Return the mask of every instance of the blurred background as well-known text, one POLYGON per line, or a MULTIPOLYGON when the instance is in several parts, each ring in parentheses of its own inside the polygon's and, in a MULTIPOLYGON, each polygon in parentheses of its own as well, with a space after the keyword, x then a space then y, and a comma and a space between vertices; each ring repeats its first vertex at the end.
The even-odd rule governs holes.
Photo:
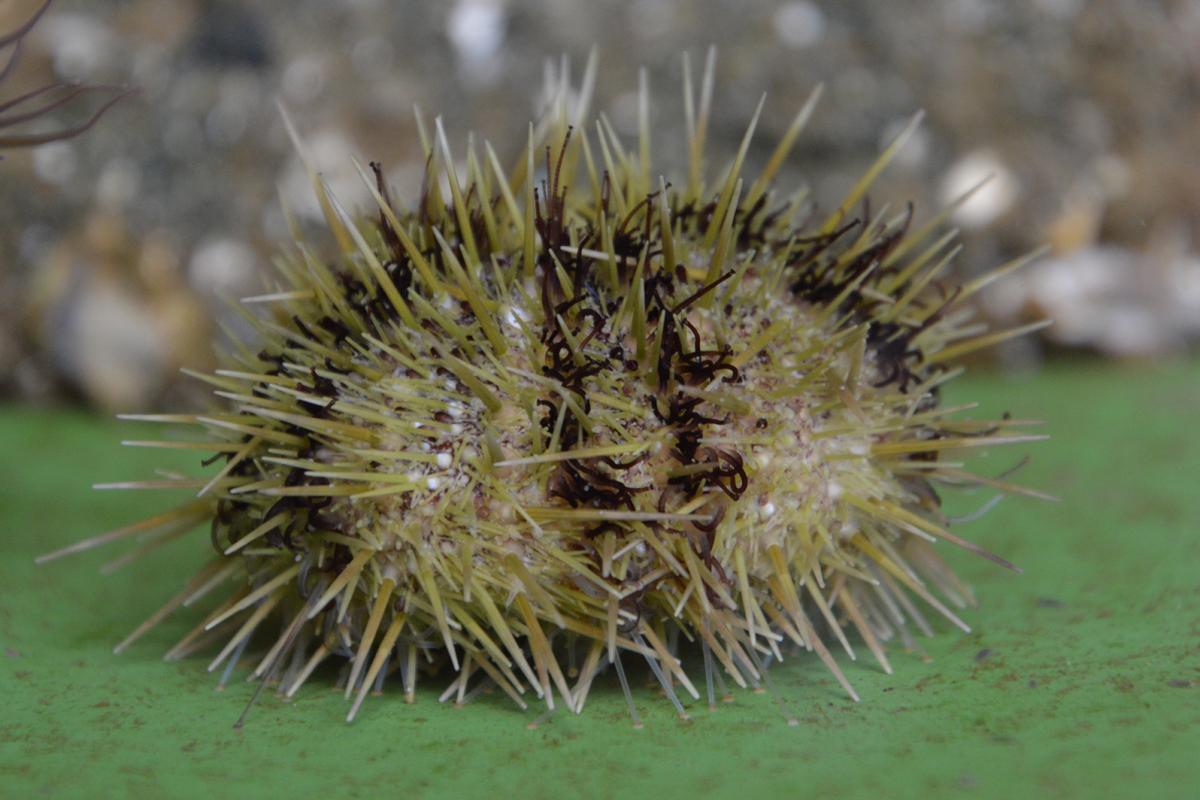
MULTIPOLYGON (((455 0, 443 3, 307 0, 252 4, 217 0, 57 0, 27 39, 0 102, 54 80, 129 85, 138 88, 81 138, 6 153, 0 169, 0 400, 73 402, 112 411, 196 403, 196 389, 177 369, 209 366, 227 298, 258 292, 276 245, 288 236, 278 198, 315 223, 316 206, 275 107, 277 97, 289 107, 318 164, 345 206, 369 208, 348 156, 382 161, 395 190, 413 197, 423 165, 411 108, 442 117, 459 153, 470 130, 492 142, 505 161, 522 149, 527 121, 538 112, 545 70, 564 58, 578 76, 593 45, 601 61, 595 103, 623 134, 635 136, 637 71, 649 70, 656 168, 671 173, 682 152, 681 52, 688 51, 697 70, 710 43, 719 48, 709 162, 716 168, 735 150, 762 91, 769 96, 749 157, 752 171, 764 162, 796 111, 819 82, 826 93, 779 182, 784 190, 806 182, 822 206, 831 208, 917 109, 927 112, 921 128, 872 193, 873 205, 914 203, 925 219, 984 176, 993 177, 952 219, 966 246, 955 268, 969 276, 1046 243, 1050 254, 981 298, 982 311, 1001 325, 1050 316, 1056 324, 991 356, 1023 369, 1070 352, 1119 359, 1147 359, 1188 352, 1200 332, 1200 0, 892 0, 754 1, 455 0)), ((102 99, 87 96, 26 129, 35 133, 84 119, 102 99)), ((41 3, 0 0, 0 31, 14 30, 41 3)))

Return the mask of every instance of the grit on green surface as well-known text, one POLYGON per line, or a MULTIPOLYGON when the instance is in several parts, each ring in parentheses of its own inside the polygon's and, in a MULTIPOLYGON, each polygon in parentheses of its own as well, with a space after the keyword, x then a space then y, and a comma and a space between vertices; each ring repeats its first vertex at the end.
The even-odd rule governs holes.
MULTIPOLYGON (((562 713, 529 730, 539 711, 518 712, 501 693, 480 696, 462 709, 436 703, 439 686, 426 685, 412 706, 393 691, 369 700, 353 726, 343 722, 347 704, 323 681, 310 682, 290 704, 266 693, 241 731, 231 727, 254 689, 238 677, 219 694, 202 658, 164 664, 159 655, 199 618, 184 611, 117 658, 110 647, 177 589, 208 546, 205 535, 192 536, 114 576, 99 576, 96 568, 119 549, 34 567, 33 555, 153 513, 169 500, 160 493, 96 493, 87 488, 94 481, 143 478, 164 461, 158 453, 116 447, 142 430, 78 414, 9 408, 0 412, 3 479, 0 483, 0 677, 0 796, 384 797, 402 796, 583 797, 765 796, 767 792, 815 798, 973 796, 1182 797, 1200 794, 1200 429, 1200 368, 1181 364, 1137 367, 1067 366, 1026 379, 976 376, 957 382, 948 402, 981 401, 984 411, 1046 419, 1053 440, 1025 448, 1034 458, 1019 480, 1063 497, 1057 505, 1013 497, 959 531, 1025 567, 1019 577, 962 552, 949 559, 976 588, 981 606, 965 614, 976 632, 965 636, 945 623, 923 645, 929 658, 892 649, 894 676, 883 675, 860 644, 858 663, 839 659, 863 702, 848 701, 815 657, 799 653, 771 670, 775 689, 801 720, 788 728, 771 695, 741 691, 711 714, 703 701, 691 705, 692 722, 682 724, 640 673, 636 695, 646 727, 633 730, 614 677, 600 677, 581 718, 562 713)), ((996 475, 1017 457, 999 448, 977 466, 996 475)), ((959 511, 983 503, 987 493, 955 498, 959 511)))

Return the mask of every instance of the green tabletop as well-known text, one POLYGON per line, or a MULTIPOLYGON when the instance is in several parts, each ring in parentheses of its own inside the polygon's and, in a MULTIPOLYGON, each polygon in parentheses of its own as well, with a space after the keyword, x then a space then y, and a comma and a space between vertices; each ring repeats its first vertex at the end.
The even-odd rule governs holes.
MULTIPOLYGON (((798 654, 772 669, 773 686, 802 722, 788 728, 771 695, 741 692, 713 713, 700 701, 684 724, 638 672, 636 696, 646 727, 633 730, 614 676, 601 676, 582 717, 561 713, 532 726, 540 711, 519 712, 501 694, 479 696, 463 708, 438 704, 436 681, 426 683, 412 706, 394 691, 368 701, 354 724, 345 724, 345 701, 323 681, 310 682, 291 703, 266 692, 241 731, 232 727, 255 688, 238 676, 219 694, 202 658, 164 664, 160 654, 199 619, 184 611, 116 657, 110 647, 179 588, 205 554, 206 536, 190 537, 112 577, 96 572, 118 549, 34 567, 34 555, 155 512, 169 499, 153 493, 93 493, 92 482, 150 477, 155 466, 195 463, 116 446, 143 431, 76 412, 10 407, 0 411, 0 553, 0 796, 177 797, 631 797, 789 796, 828 800, 844 797, 1198 797, 1200 793, 1200 435, 1200 368, 1195 364, 1057 366, 1030 377, 970 376, 951 388, 949 402, 981 401, 980 411, 1046 419, 1053 440, 1026 448, 1033 458, 1020 480, 1062 497, 1060 504, 1013 497, 959 531, 1025 568, 1019 577, 959 551, 947 556, 976 589, 981 605, 966 614, 975 632, 966 636, 944 624, 919 654, 892 650, 893 677, 882 674, 864 650, 858 662, 841 661, 863 702, 850 702, 815 657, 798 654)), ((1014 462, 1014 452, 995 451, 981 467, 994 475, 1014 462)), ((949 498, 960 512, 979 506, 987 494, 949 498)))

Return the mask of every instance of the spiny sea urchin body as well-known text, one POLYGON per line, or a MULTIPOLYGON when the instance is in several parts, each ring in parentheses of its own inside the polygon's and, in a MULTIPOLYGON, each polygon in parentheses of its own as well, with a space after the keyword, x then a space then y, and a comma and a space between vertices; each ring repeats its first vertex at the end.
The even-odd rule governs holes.
POLYGON ((222 411, 164 418, 202 426, 205 441, 169 444, 211 451, 222 466, 212 478, 176 483, 201 489, 200 496, 161 516, 69 549, 149 532, 148 550, 208 521, 216 556, 122 647, 171 611, 231 583, 234 589, 171 653, 180 657, 219 636, 225 643, 211 665, 234 664, 255 635, 270 632, 253 674, 290 695, 329 657, 346 658, 345 691, 358 700, 394 670, 410 698, 420 669, 444 667, 456 673, 447 695, 490 680, 521 706, 532 695, 580 712, 596 672, 612 663, 625 684, 622 657, 645 659, 680 713, 682 692, 698 697, 684 654, 702 657, 709 690, 718 671, 743 686, 765 680, 765 664, 793 644, 816 653, 854 697, 829 649, 853 650, 845 631, 853 629, 886 670, 885 641, 927 628, 920 603, 963 625, 938 597, 962 606, 971 596, 934 552, 937 538, 979 550, 948 532, 934 484, 1010 485, 971 474, 941 457, 947 452, 1018 439, 1009 422, 952 421, 937 396, 955 357, 1010 335, 983 333, 962 302, 987 280, 949 290, 934 281, 952 253, 950 238, 910 230, 909 212, 850 215, 898 142, 836 211, 821 219, 800 195, 779 201, 770 182, 813 106, 807 103, 761 176, 742 178, 752 124, 732 165, 711 185, 700 178, 711 68, 697 115, 688 89, 690 175, 682 189, 652 177, 645 92, 637 152, 627 150, 603 118, 593 127, 569 126, 564 92, 535 132, 517 169, 505 173, 491 148, 456 165, 439 124, 427 150, 427 173, 420 199, 408 208, 392 202, 380 166, 365 176, 378 204, 378 216, 353 222, 315 180, 339 254, 327 263, 303 240, 279 263, 279 284, 259 298, 272 312, 254 320, 264 346, 238 351, 231 367, 204 377, 229 404, 222 411))

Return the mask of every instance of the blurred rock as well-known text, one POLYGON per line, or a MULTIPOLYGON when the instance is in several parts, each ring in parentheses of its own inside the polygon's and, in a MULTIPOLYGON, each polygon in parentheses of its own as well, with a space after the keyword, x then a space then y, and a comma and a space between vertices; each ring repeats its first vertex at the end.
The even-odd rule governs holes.
POLYGON ((987 309, 1006 318, 1046 316, 1054 322, 1045 335, 1056 344, 1093 349, 1115 357, 1145 357, 1181 351, 1200 335, 1200 258, 1188 254, 1141 253, 1116 246, 1092 246, 1045 260, 1029 268, 1029 274, 1002 284, 986 295, 987 309))
POLYGON ((57 368, 97 406, 112 412, 145 408, 160 393, 167 378, 167 342, 156 322, 153 309, 140 302, 117 283, 100 280, 83 280, 75 287, 63 306, 56 310, 54 328, 48 332, 52 340, 51 348, 57 368))
POLYGON ((504 40, 506 20, 505 3, 501 0, 456 0, 447 21, 447 35, 454 48, 464 78, 473 85, 482 86, 494 84, 498 78, 499 50, 504 40))
POLYGON ((43 358, 19 363, 18 385, 28 393, 42 393, 51 380, 110 413, 158 407, 176 391, 176 378, 180 366, 210 366, 211 316, 180 277, 177 252, 162 235, 151 235, 141 242, 135 242, 119 217, 100 213, 90 216, 79 235, 53 246, 28 289, 23 323, 29 338, 43 358))
POLYGON ((189 284, 204 296, 236 298, 250 294, 255 289, 257 274, 255 252, 245 243, 237 240, 221 237, 203 241, 194 251, 189 264, 189 284))
POLYGON ((985 228, 1007 212, 1013 205, 1020 193, 1018 183, 1013 171, 1006 166, 995 153, 989 150, 978 150, 967 154, 952 165, 941 182, 939 198, 942 205, 948 206, 969 194, 951 216, 952 221, 968 229, 985 228))
POLYGON ((825 34, 825 17, 818 5, 808 0, 783 3, 774 13, 773 22, 775 30, 781 41, 793 48, 801 49, 816 45, 825 34))

